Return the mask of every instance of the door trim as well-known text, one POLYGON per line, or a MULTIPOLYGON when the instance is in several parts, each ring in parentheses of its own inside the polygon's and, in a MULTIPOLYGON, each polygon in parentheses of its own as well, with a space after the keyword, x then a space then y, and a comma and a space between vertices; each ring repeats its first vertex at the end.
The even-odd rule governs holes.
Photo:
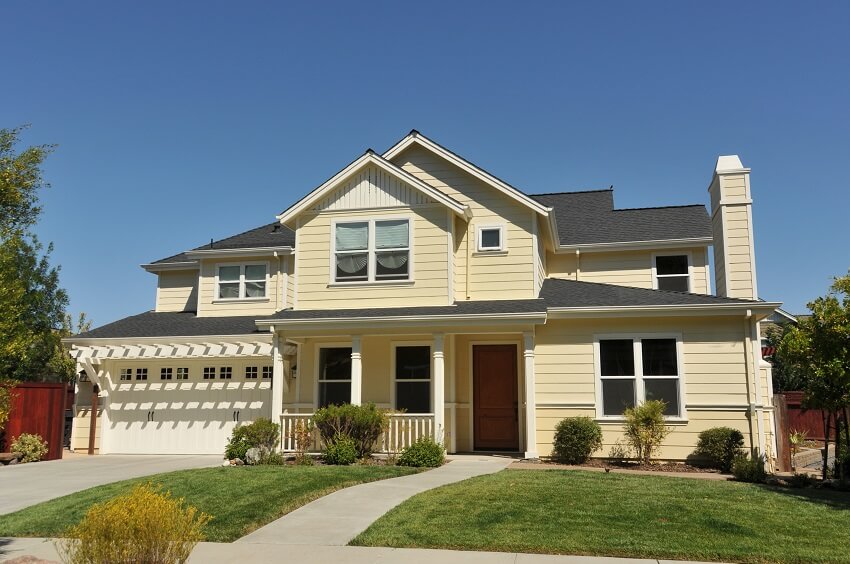
MULTIPOLYGON (((518 410, 518 428, 519 438, 518 442, 519 452, 524 452, 525 446, 525 439, 524 418, 519 408, 524 404, 524 395, 522 383, 524 381, 523 366, 520 353, 522 345, 521 337, 516 339, 488 340, 474 340, 468 342, 468 374, 469 384, 468 388, 469 396, 469 429, 470 451, 475 452, 474 424, 475 420, 474 383, 474 345, 516 345, 516 362, 518 410)), ((479 452, 490 452, 485 450, 479 452)))

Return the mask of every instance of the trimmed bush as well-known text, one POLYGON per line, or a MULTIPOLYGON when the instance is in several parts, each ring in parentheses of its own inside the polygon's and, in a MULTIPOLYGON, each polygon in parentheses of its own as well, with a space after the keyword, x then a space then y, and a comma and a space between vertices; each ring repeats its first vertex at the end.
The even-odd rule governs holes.
POLYGON ((728 427, 714 427, 700 433, 694 455, 703 462, 705 466, 727 472, 731 471, 734 458, 741 454, 744 444, 744 437, 739 430, 728 427))
POLYGON ((660 447, 663 440, 670 433, 670 428, 666 426, 664 416, 666 402, 659 400, 649 400, 633 408, 626 409, 624 413, 625 422, 624 427, 625 440, 635 452, 640 462, 644 464, 649 464, 653 456, 660 447))
POLYGON ((588 416, 565 418, 556 425, 553 443, 553 457, 558 461, 570 464, 581 464, 586 462, 594 452, 602 448, 602 433, 600 425, 588 416))
POLYGON ((442 465, 445 459, 445 452, 443 446, 429 437, 420 437, 418 440, 403 449, 399 457, 397 464, 401 466, 418 467, 438 467, 442 465))
POLYGON ((211 517, 192 507, 184 507, 182 498, 174 499, 169 492, 161 493, 160 488, 145 484, 135 486, 130 492, 89 508, 81 522, 67 531, 65 538, 57 541, 57 548, 63 561, 70 564, 88 564, 98 562, 144 562, 150 564, 169 564, 185 562, 195 545, 204 539, 203 531, 211 517))
POLYGON ((250 424, 242 425, 235 428, 225 448, 225 458, 229 460, 240 459, 247 463, 247 451, 255 447, 260 451, 258 459, 261 463, 266 460, 274 461, 278 459, 274 457, 280 440, 280 426, 266 418, 260 418, 250 424))
POLYGON ((378 440, 389 426, 389 420, 386 413, 376 408, 374 404, 357 405, 344 404, 340 405, 331 405, 316 411, 313 420, 325 444, 329 447, 339 437, 348 437, 354 440, 357 458, 364 458, 370 456, 378 440))
POLYGON ((351 438, 346 436, 337 436, 328 444, 324 453, 324 460, 327 464, 336 465, 349 465, 354 463, 358 459, 355 441, 351 438))
POLYGON ((764 483, 768 475, 765 469, 765 459, 760 455, 755 455, 751 457, 746 455, 740 454, 734 460, 732 466, 732 472, 736 480, 744 482, 757 483, 764 483))
POLYGON ((23 455, 19 462, 23 463, 40 461, 49 450, 47 442, 43 440, 41 436, 37 434, 24 433, 12 441, 11 446, 11 452, 19 453, 23 455))

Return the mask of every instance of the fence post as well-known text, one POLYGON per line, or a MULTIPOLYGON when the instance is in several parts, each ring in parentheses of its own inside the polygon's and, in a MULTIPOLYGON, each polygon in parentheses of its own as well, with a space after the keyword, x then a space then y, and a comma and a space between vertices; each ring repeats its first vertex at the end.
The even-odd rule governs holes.
POLYGON ((789 426, 787 405, 785 396, 781 394, 774 394, 773 400, 777 439, 777 462, 778 470, 784 472, 788 472, 792 470, 791 450, 790 445, 789 426))

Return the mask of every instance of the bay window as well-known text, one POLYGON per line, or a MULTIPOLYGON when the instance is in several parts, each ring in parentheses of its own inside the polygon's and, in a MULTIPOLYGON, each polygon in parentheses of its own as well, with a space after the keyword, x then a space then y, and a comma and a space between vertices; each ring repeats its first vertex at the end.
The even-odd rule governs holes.
POLYGON ((387 219, 350 222, 339 222, 334 224, 334 282, 361 282, 404 281, 410 279, 410 224, 408 219, 387 219))
POLYGON ((242 264, 240 265, 220 265, 217 269, 217 299, 222 300, 255 299, 266 298, 268 268, 266 264, 242 264))
POLYGON ((681 387, 679 366, 680 342, 677 337, 648 337, 600 338, 596 349, 598 372, 598 384, 597 389, 601 396, 597 401, 597 412, 602 417, 620 417, 626 409, 648 400, 661 400, 665 402, 665 415, 671 417, 682 417, 681 387))

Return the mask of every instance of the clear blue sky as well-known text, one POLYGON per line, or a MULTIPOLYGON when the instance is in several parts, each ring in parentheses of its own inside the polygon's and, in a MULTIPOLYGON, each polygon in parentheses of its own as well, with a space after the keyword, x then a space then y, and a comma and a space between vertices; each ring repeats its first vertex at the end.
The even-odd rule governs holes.
POLYGON ((529 193, 614 186, 619 208, 707 202, 706 189, 717 154, 737 153, 751 169, 760 295, 798 312, 850 266, 850 8, 848 3, 636 2, 416 2, 295 3, 297 7, 251 2, 54 2, 21 0, 4 3, 0 52, 4 53, 0 102, 0 127, 32 123, 24 142, 59 144, 44 170, 53 187, 43 195, 45 211, 37 233, 53 243, 73 312, 86 311, 97 325, 153 308, 156 278, 138 265, 262 224, 370 147, 381 152, 414 127, 529 193))

